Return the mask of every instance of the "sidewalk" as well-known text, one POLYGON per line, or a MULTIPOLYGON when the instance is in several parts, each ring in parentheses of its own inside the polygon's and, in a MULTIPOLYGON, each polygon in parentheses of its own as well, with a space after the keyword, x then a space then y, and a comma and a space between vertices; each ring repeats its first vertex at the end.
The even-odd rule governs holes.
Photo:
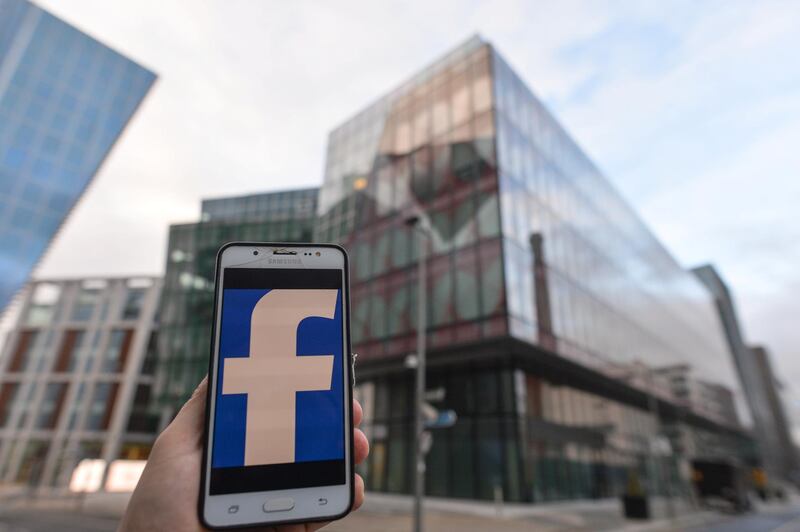
MULTIPOLYGON (((674 519, 668 519, 666 499, 651 500, 654 519, 641 522, 623 519, 620 504, 615 498, 595 501, 578 501, 538 504, 507 504, 497 505, 491 502, 433 498, 425 498, 425 520, 427 529, 445 532, 472 530, 506 532, 539 532, 596 531, 655 532, 681 530, 691 527, 717 523, 725 518, 713 512, 701 512, 690 509, 683 501, 673 501, 674 519)), ((5 509, 40 509, 46 511, 79 512, 83 515, 117 519, 123 515, 130 493, 98 493, 82 495, 43 494, 31 499, 25 490, 0 489, 0 505, 5 509)), ((325 529, 334 532, 342 532, 351 530, 385 532, 405 532, 411 529, 412 500, 411 496, 368 493, 363 507, 357 512, 325 529)))
MULTIPOLYGON (((617 499, 606 499, 595 501, 576 501, 540 504, 503 504, 498 506, 490 502, 432 498, 427 498, 425 502, 425 518, 429 529, 446 532, 460 530, 537 531, 668 531, 717 522, 720 518, 716 513, 691 510, 684 502, 674 501, 675 519, 668 519, 666 499, 657 499, 651 501, 654 519, 640 522, 622 518, 620 503, 617 499)), ((353 529, 384 532, 407 531, 411 525, 412 498, 408 496, 369 493, 362 509, 342 522, 331 526, 330 531, 343 531, 353 529)))

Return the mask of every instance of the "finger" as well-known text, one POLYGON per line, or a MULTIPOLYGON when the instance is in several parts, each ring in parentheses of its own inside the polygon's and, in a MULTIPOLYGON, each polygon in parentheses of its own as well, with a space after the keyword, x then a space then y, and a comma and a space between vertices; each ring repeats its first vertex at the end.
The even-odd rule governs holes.
POLYGON ((191 395, 190 400, 200 395, 205 396, 207 390, 208 380, 207 374, 201 381, 195 389, 191 395))
POLYGON ((170 424, 165 431, 180 433, 182 438, 191 438, 196 436, 198 438, 202 435, 204 419, 206 398, 208 384, 206 376, 196 388, 190 398, 183 406, 174 419, 170 424))
POLYGON ((283 525, 271 528, 270 530, 273 532, 306 532, 310 529, 309 525, 303 524, 292 524, 290 525, 283 525))
POLYGON ((355 464, 361 464, 366 459, 369 453, 369 443, 367 438, 363 431, 359 429, 355 429, 354 434, 355 464))
POLYGON ((356 427, 360 425, 363 419, 363 409, 359 401, 354 399, 353 402, 353 422, 356 427))
MULTIPOLYGON (((364 480, 360 475, 356 474, 355 477, 355 483, 354 488, 355 496, 352 511, 358 510, 363 504, 365 496, 364 480)), ((319 523, 310 523, 306 525, 305 532, 314 532, 331 523, 329 522, 321 522, 319 523)), ((285 529, 280 527, 277 532, 294 532, 295 529, 285 529)))
POLYGON ((355 474, 355 498, 352 510, 354 511, 358 509, 362 506, 365 496, 365 487, 363 478, 359 474, 355 474))

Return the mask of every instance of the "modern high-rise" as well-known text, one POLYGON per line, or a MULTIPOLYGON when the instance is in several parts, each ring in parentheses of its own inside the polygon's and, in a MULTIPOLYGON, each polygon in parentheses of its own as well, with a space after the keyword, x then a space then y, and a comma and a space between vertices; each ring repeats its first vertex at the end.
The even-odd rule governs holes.
POLYGON ((153 406, 160 416, 162 426, 169 422, 207 372, 212 321, 215 260, 218 249, 228 241, 247 241, 308 242, 312 237, 317 204, 318 188, 303 189, 206 200, 201 203, 201 222, 174 225, 170 226, 164 288, 159 313, 160 331, 157 346, 158 358, 157 389, 153 406))
POLYGON ((459 419, 453 428, 435 431, 428 460, 427 493, 436 496, 492 499, 499 488, 508 501, 534 501, 609 496, 621 493, 630 475, 665 470, 664 482, 649 484, 676 492, 687 489, 679 467, 695 457, 741 460, 750 440, 736 422, 714 416, 678 398, 655 375, 657 369, 686 363, 695 378, 730 390, 731 402, 741 391, 711 295, 691 273, 687 273, 491 44, 476 36, 330 132, 315 239, 344 243, 352 260, 352 326, 359 394, 364 404, 372 452, 363 470, 369 490, 409 493, 413 476, 413 371, 406 368, 403 359, 415 350, 418 242, 408 221, 415 216, 427 235, 427 309, 428 387, 445 393, 439 406, 455 409, 459 419), (666 468, 649 467, 651 441, 661 434, 674 436, 666 468))
POLYGON ((779 385, 773 370, 769 353, 763 346, 751 346, 751 351, 756 367, 756 379, 760 382, 760 386, 765 392, 766 408, 760 421, 759 429, 765 431, 757 436, 757 440, 762 447, 762 454, 766 467, 774 476, 800 484, 800 456, 791 436, 791 430, 779 389, 779 385))
POLYGON ((70 211, 82 195, 155 80, 152 72, 26 0, 0 0, 0 313, 22 286, 70 211))
POLYGON ((754 436, 759 446, 763 464, 772 476, 800 481, 800 462, 790 436, 790 430, 779 395, 776 389, 776 381, 772 371, 768 352, 764 348, 748 346, 740 325, 733 296, 722 277, 712 265, 702 265, 691 270, 713 295, 720 320, 724 328, 728 344, 741 380, 743 391, 753 418, 747 422, 752 425, 754 436))
POLYGON ((118 458, 143 459, 147 457, 155 436, 158 421, 147 409, 152 389, 154 362, 152 341, 162 279, 150 277, 102 278, 34 281, 22 292, 22 304, 18 321, 8 336, 0 358, 0 478, 4 481, 59 488, 67 487, 75 467, 83 458, 103 459, 108 463, 118 458))

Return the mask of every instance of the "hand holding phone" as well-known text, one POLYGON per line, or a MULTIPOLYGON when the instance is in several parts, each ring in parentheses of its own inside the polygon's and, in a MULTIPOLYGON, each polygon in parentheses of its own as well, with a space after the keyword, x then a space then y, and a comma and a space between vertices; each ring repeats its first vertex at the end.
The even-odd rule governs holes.
POLYGON ((255 243, 234 243, 225 245, 218 254, 206 424, 199 505, 200 518, 208 527, 219 528, 338 519, 348 513, 353 503, 352 376, 349 329, 348 269, 346 253, 339 246, 255 243))
MULTIPOLYGON (((154 530, 203 530, 198 518, 197 503, 201 465, 202 443, 207 387, 207 380, 204 379, 170 425, 164 430, 155 443, 144 471, 130 500, 120 526, 120 532, 150 532, 154 530)), ((368 454, 368 442, 363 433, 357 427, 353 433, 355 463, 361 463, 368 454)), ((358 509, 364 500, 364 483, 360 476, 355 474, 355 498, 353 510, 358 509)), ((353 403, 353 419, 356 426, 361 422, 362 412, 361 407, 357 401, 353 403)), ((305 530, 311 532, 323 527, 326 523, 316 522, 306 525, 305 530)), ((274 527, 275 532, 282 532, 283 527, 274 527)), ((290 524, 286 530, 293 530, 290 524)))
POLYGON ((350 350, 347 259, 343 250, 335 246, 313 245, 228 244, 218 253, 214 331, 208 384, 204 382, 157 440, 122 523, 121 530, 225 528, 307 522, 306 530, 314 530, 358 507, 363 499, 363 480, 352 470, 368 453, 367 439, 357 427, 362 415, 360 405, 352 400, 352 371, 350 350))

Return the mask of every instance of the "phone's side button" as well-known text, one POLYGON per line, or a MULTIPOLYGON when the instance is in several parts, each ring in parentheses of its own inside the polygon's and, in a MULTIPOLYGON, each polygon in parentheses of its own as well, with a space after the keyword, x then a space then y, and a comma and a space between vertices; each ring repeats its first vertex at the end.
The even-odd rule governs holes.
POLYGON ((293 509, 295 505, 294 499, 288 498, 279 498, 277 499, 273 499, 265 502, 262 508, 264 512, 271 512, 288 511, 293 509))

